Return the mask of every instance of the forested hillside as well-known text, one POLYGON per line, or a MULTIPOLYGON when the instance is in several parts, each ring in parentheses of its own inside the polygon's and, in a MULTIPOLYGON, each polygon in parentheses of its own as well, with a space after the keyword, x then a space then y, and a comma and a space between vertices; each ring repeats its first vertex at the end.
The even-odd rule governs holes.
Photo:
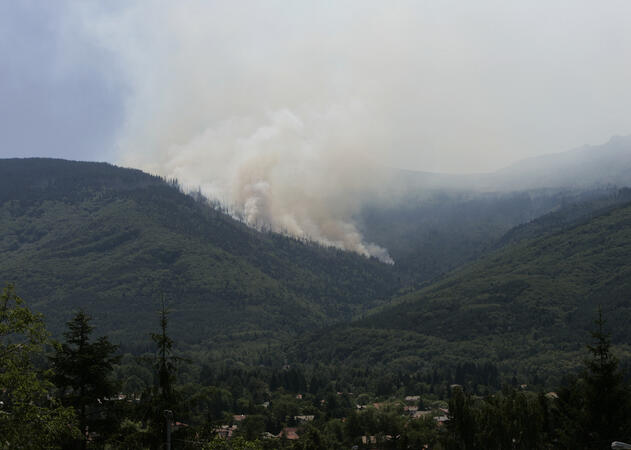
MULTIPOLYGON (((592 211, 624 201, 617 189, 631 185, 631 136, 615 136, 604 144, 526 159, 496 172, 477 174, 441 174, 400 170, 393 170, 376 199, 366 204, 357 218, 359 225, 367 240, 385 247, 397 263, 397 269, 403 278, 411 283, 424 283, 479 257, 511 240, 517 239, 527 230, 520 226, 548 214, 564 211, 544 218, 548 225, 557 220, 557 225, 563 226, 578 218, 584 218, 592 211), (517 227, 509 237, 503 235, 517 227)), ((541 227, 528 226, 527 231, 533 236, 541 227)))
MULTIPOLYGON (((631 203, 606 208, 583 219, 571 218, 575 211, 571 208, 565 211, 566 217, 560 212, 520 228, 507 236, 507 243, 516 240, 423 289, 412 291, 393 300, 393 306, 379 308, 364 319, 349 325, 326 330, 308 338, 307 361, 330 360, 339 364, 382 365, 392 370, 412 370, 454 367, 464 362, 491 362, 499 364, 502 372, 517 375, 523 380, 550 380, 564 372, 570 372, 580 363, 581 339, 591 327, 597 306, 601 305, 611 325, 613 341, 618 344, 623 355, 628 355, 631 314, 629 295, 631 288, 631 203), (535 228, 532 234, 526 232, 528 228, 535 228)), ((619 198, 627 198, 628 192, 622 191, 619 198)))
POLYGON ((57 332, 76 309, 83 308, 94 316, 97 329, 128 350, 141 350, 148 340, 148 332, 154 328, 161 296, 165 295, 171 305, 173 334, 179 342, 189 344, 235 344, 251 341, 258 346, 328 323, 347 319, 389 297, 398 287, 392 267, 351 253, 309 244, 275 234, 255 231, 207 204, 182 193, 173 184, 138 171, 102 164, 43 159, 0 160, 0 281, 14 282, 36 311, 44 312, 52 330, 57 332))
POLYGON ((349 253, 251 229, 204 201, 182 193, 175 184, 138 171, 102 164, 43 159, 3 160, 0 166, 0 280, 14 282, 36 311, 42 311, 55 334, 78 307, 94 315, 96 328, 133 353, 145 351, 162 295, 171 303, 173 333, 179 343, 202 353, 222 347, 255 358, 271 344, 290 342, 297 336, 318 336, 306 354, 306 361, 343 361, 411 368, 454 367, 469 360, 503 362, 503 369, 541 378, 559 373, 549 362, 558 356, 570 368, 575 366, 576 336, 583 336, 598 303, 615 316, 615 341, 625 336, 628 240, 628 208, 620 207, 631 200, 629 189, 604 188, 585 191, 550 191, 502 194, 434 194, 417 203, 401 201, 390 207, 366 209, 362 218, 372 240, 388 247, 397 260, 395 267, 349 253), (365 315, 372 309, 367 317, 347 327, 341 324, 365 315), (457 267, 483 254, 482 258, 458 270, 457 267), (338 323, 334 329, 314 330, 338 323), (511 224, 525 222, 507 231, 511 224))
MULTIPOLYGON (((616 187, 593 187, 580 189, 542 189, 519 192, 490 192, 486 193, 445 190, 421 191, 393 198, 388 202, 367 204, 358 218, 361 228, 368 240, 385 247, 396 262, 396 270, 407 283, 420 284, 431 280, 481 256, 507 243, 509 239, 516 239, 525 230, 524 226, 544 216, 546 223, 561 220, 567 222, 588 216, 593 211, 622 202, 631 195, 623 196, 616 187)), ((528 226, 528 232, 532 234, 537 232, 534 227, 528 226)))
MULTIPOLYGON (((394 266, 346 252, 247 227, 201 197, 182 194, 176 182, 105 164, 34 159, 0 161, 0 280, 15 283, 34 311, 42 312, 54 336, 61 339, 64 322, 70 329, 51 362, 61 408, 46 410, 55 419, 76 410, 79 427, 91 422, 100 440, 149 447, 164 433, 162 411, 168 409, 191 426, 173 432, 178 445, 224 445, 215 435, 220 426, 260 448, 294 447, 279 436, 292 425, 301 433, 296 445, 320 441, 320 449, 360 443, 367 433, 377 435, 385 448, 430 443, 437 448, 458 448, 469 436, 459 432, 461 422, 480 427, 503 409, 502 422, 475 434, 483 449, 488 441, 504 442, 499 433, 526 410, 537 428, 521 448, 544 447, 552 439, 562 443, 567 424, 555 416, 547 424, 535 418, 543 414, 583 414, 591 409, 582 402, 591 398, 580 380, 562 378, 582 367, 586 337, 600 305, 624 370, 629 366, 631 250, 631 190, 612 187, 499 194, 429 193, 420 202, 401 200, 387 208, 375 205, 362 216, 370 240, 389 242, 398 261, 394 266), (109 419, 100 426, 64 393, 78 364, 64 362, 81 350, 70 346, 81 325, 103 336, 91 344, 105 348, 110 394, 131 395, 123 410, 92 397, 88 407, 109 419), (407 396, 421 399, 423 420, 409 414, 407 396), (559 387, 559 401, 533 393, 559 387), (472 415, 465 419, 457 411, 457 402, 465 404, 472 415), (166 386, 177 396, 161 400, 157 393, 166 386), (446 427, 437 425, 447 405, 450 413, 446 427), (164 297, 168 305, 159 323, 157 312, 164 297), (154 371, 168 366, 166 379, 154 371)), ((20 313, 21 304, 10 285, 2 294, 20 313)), ((44 333, 30 350, 42 365, 44 333)), ((6 373, 19 380, 23 373, 6 373)), ((519 426, 509 436, 520 436, 519 426)), ((583 428, 593 429, 591 418, 583 428)))

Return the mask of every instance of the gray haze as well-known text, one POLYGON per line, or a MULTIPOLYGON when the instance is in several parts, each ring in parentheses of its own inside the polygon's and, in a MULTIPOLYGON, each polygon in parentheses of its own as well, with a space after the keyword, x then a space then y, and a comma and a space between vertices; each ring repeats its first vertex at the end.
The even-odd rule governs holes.
POLYGON ((103 159, 165 175, 232 205, 245 221, 387 259, 386 251, 363 241, 352 220, 365 196, 376 195, 387 180, 377 166, 441 172, 482 172, 495 170, 523 158, 607 141, 611 135, 631 133, 631 2, 556 1, 396 2, 355 1, 305 2, 71 2, 49 7, 43 2, 4 2, 0 16, 3 67, 0 77, 0 114, 1 156, 52 155, 82 159, 103 159))

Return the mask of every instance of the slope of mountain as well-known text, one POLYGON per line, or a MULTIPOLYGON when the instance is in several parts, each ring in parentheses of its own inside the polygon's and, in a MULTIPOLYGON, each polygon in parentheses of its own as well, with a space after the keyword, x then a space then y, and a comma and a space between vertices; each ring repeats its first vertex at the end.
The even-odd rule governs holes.
POLYGON ((525 226, 543 215, 542 225, 557 221, 560 226, 608 205, 616 205, 629 196, 620 195, 620 189, 603 187, 586 190, 543 190, 503 193, 465 193, 447 192, 437 193, 420 199, 409 196, 402 200, 364 208, 357 220, 366 239, 385 247, 396 262, 396 270, 406 282, 418 285, 428 282, 505 244, 510 240, 520 239, 527 229, 531 235, 535 230, 534 226, 525 226), (510 236, 504 235, 516 227, 510 236))
POLYGON ((631 202, 600 211, 559 229, 555 220, 545 227, 545 221, 532 224, 537 230, 465 267, 422 289, 412 291, 394 300, 392 305, 381 307, 365 318, 352 324, 332 328, 307 338, 299 354, 309 361, 327 360, 340 364, 368 366, 383 365, 391 369, 419 370, 451 366, 466 361, 491 361, 499 364, 504 373, 519 373, 522 379, 536 377, 549 379, 580 364, 582 352, 598 306, 602 307, 615 343, 619 344, 619 356, 629 356, 631 312, 631 202))
MULTIPOLYGON (((398 171, 382 182, 385 191, 391 190, 388 196, 375 194, 356 219, 366 239, 387 248, 397 264, 397 269, 407 281, 418 283, 427 282, 504 244, 500 239, 512 228, 546 214, 574 205, 576 217, 582 215, 586 208, 598 209, 597 198, 602 206, 619 202, 618 187, 631 186, 631 137, 615 137, 601 146, 586 146, 580 149, 523 160, 505 169, 489 174, 454 175, 398 171)), ((548 221, 560 218, 547 217, 548 221)))
MULTIPOLYGON (((161 294, 168 296, 173 312, 170 326, 177 340, 195 348, 233 348, 236 344, 253 351, 332 324, 346 322, 375 307, 382 307, 361 321, 308 335, 306 359, 367 364, 390 364, 394 367, 425 367, 476 358, 492 360, 525 373, 536 369, 551 375, 558 372, 550 363, 552 355, 570 366, 591 320, 595 301, 617 313, 612 320, 620 328, 627 309, 612 301, 625 293, 627 262, 617 252, 627 252, 623 202, 629 202, 630 192, 609 187, 565 189, 556 188, 519 192, 489 192, 425 191, 366 207, 357 220, 367 239, 387 247, 398 263, 393 267, 349 253, 251 229, 203 201, 181 193, 173 184, 139 171, 103 164, 44 159, 0 160, 0 281, 17 282, 19 292, 39 311, 44 312, 55 334, 79 306, 94 315, 100 332, 107 333, 126 350, 142 351, 156 325, 156 312, 161 294), (408 293, 383 306, 404 284, 411 282, 408 293), (603 228, 589 228, 605 221, 615 233, 605 238, 603 228)), ((617 330, 614 336, 620 341, 627 331, 617 330)))
POLYGON ((136 170, 124 169, 106 164, 44 159, 0 160, 0 281, 16 283, 19 292, 36 310, 44 313, 54 332, 58 332, 76 308, 82 308, 94 315, 99 331, 108 333, 114 342, 121 342, 125 349, 141 349, 157 325, 156 312, 162 293, 170 300, 172 310, 170 327, 177 340, 191 344, 232 344, 249 340, 260 343, 269 338, 278 339, 325 324, 346 319, 390 296, 398 286, 392 267, 351 253, 309 244, 275 234, 255 231, 217 210, 184 194, 167 182, 136 170))

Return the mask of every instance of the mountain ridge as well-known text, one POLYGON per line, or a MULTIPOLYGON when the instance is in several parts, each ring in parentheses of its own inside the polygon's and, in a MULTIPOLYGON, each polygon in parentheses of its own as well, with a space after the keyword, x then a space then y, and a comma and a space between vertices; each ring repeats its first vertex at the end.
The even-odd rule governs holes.
POLYGON ((391 295, 398 286, 391 267, 358 255, 299 241, 288 237, 254 230, 200 200, 196 200, 158 177, 101 163, 85 163, 38 159, 36 160, 0 160, 0 249, 4 257, 0 264, 0 280, 16 282, 20 293, 39 311, 44 312, 54 332, 58 332, 73 310, 82 307, 99 319, 95 322, 116 341, 129 347, 148 340, 148 333, 157 324, 154 312, 163 293, 171 299, 173 333, 190 344, 222 342, 229 336, 236 342, 262 336, 273 341, 321 324, 352 317, 358 311, 391 295))
POLYGON ((504 246, 419 289, 414 289, 371 311, 363 319, 311 334, 300 344, 304 361, 313 361, 330 358, 334 364, 347 365, 387 366, 391 369, 411 371, 454 366, 458 363, 488 361, 498 364, 504 373, 519 373, 522 380, 536 377, 552 381, 563 372, 571 372, 579 365, 583 338, 591 328, 597 307, 601 306, 612 330, 612 336, 622 358, 629 358, 631 350, 627 343, 631 335, 626 325, 631 319, 631 308, 628 297, 631 287, 631 201, 605 209, 562 230, 554 229, 504 246))

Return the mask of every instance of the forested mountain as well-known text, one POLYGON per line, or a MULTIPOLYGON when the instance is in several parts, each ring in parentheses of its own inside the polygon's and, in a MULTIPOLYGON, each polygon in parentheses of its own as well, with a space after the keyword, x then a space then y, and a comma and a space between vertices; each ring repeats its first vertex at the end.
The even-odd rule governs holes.
POLYGON ((397 264, 397 270, 407 282, 419 283, 426 282, 480 256, 505 243, 504 234, 514 227, 530 222, 539 217, 563 209, 562 217, 573 209, 572 217, 582 216, 590 209, 596 210, 606 205, 622 201, 618 194, 618 187, 631 185, 631 136, 623 137, 618 136, 601 145, 584 147, 569 151, 523 160, 497 172, 482 174, 438 174, 398 170, 383 181, 383 190, 389 194, 374 195, 375 200, 366 203, 357 219, 365 238, 386 248, 397 264))
POLYGON ((628 356, 631 314, 629 295, 631 288, 631 209, 628 190, 621 190, 616 199, 627 202, 598 209, 601 201, 582 206, 585 214, 576 214, 577 206, 562 210, 516 229, 506 235, 505 246, 426 287, 409 292, 393 300, 393 305, 380 308, 354 324, 324 330, 298 344, 307 361, 329 360, 340 364, 370 366, 381 365, 395 371, 452 367, 465 362, 496 362, 504 373, 516 373, 523 379, 551 380, 579 364, 583 339, 590 328, 599 304, 608 320, 621 355, 628 356))
POLYGON ((386 299, 396 291, 398 284, 392 267, 355 254, 318 246, 275 234, 256 231, 233 219, 219 210, 180 192, 174 184, 136 170, 124 169, 106 164, 44 159, 0 160, 0 281, 14 283, 36 311, 43 312, 52 330, 58 331, 76 309, 82 308, 94 316, 99 332, 106 333, 126 350, 142 349, 157 322, 156 315, 161 296, 165 295, 171 305, 173 334, 179 342, 190 344, 234 344, 251 340, 259 345, 328 323, 345 319, 386 299))
POLYGON ((541 377, 558 373, 558 367, 546 367, 553 355, 561 355, 570 366, 576 364, 570 353, 578 349, 574 339, 588 328, 596 304, 600 303, 620 321, 627 316, 615 301, 625 289, 627 231, 624 205, 631 200, 630 190, 606 187, 583 190, 545 190, 509 193, 481 193, 435 192, 366 207, 359 220, 367 239, 387 247, 396 260, 394 267, 350 253, 251 229, 200 198, 183 194, 174 183, 134 170, 103 164, 44 159, 17 159, 0 161, 0 280, 15 283, 36 311, 43 312, 55 334, 78 307, 94 315, 98 331, 107 334, 126 351, 144 352, 162 294, 168 298, 172 309, 171 327, 177 342, 202 353, 214 348, 246 349, 252 357, 272 343, 292 342, 296 336, 317 337, 306 353, 307 361, 340 361, 381 364, 404 368, 446 366, 473 359, 503 362, 503 369, 531 374, 541 362, 541 377), (362 316, 367 317, 347 327, 343 323, 362 316))
MULTIPOLYGON (((117 442, 153 442, 159 434, 165 408, 192 427, 175 431, 181 442, 204 429, 208 440, 227 421, 244 438, 279 436, 284 427, 296 425, 300 431, 324 429, 346 417, 349 424, 375 416, 374 421, 327 434, 328 442, 358 442, 365 433, 393 435, 390 419, 396 422, 402 441, 448 442, 459 415, 451 414, 447 429, 436 425, 432 415, 421 421, 402 409, 356 411, 356 403, 421 397, 427 415, 453 397, 469 403, 479 424, 496 415, 494 401, 506 406, 518 400, 494 429, 502 430, 525 408, 537 415, 559 410, 583 412, 581 381, 560 380, 581 368, 586 338, 600 305, 623 368, 628 368, 631 354, 629 323, 631 319, 631 189, 610 186, 575 189, 548 189, 508 193, 437 191, 399 198, 388 205, 374 203, 357 218, 367 238, 388 247, 397 262, 394 266, 346 252, 247 227, 201 197, 182 193, 176 182, 107 164, 38 159, 0 161, 0 281, 16 283, 20 294, 35 311, 42 312, 53 334, 59 338, 65 321, 75 331, 92 316, 99 336, 95 343, 107 349, 109 371, 121 391, 134 397, 120 417, 92 398, 90 408, 110 417, 113 428, 100 436, 117 442), (178 379, 177 397, 156 404, 156 368, 165 367, 168 353, 171 380, 178 379), (576 396, 574 403, 528 392, 561 386, 559 397, 576 396), (169 304, 158 329, 158 311, 163 296, 169 304), (300 424, 297 418, 313 416, 313 425, 300 424), (145 408, 151 408, 157 415, 148 421, 145 408), (498 396, 497 391, 507 383, 514 385, 498 396), (488 395, 483 401, 469 394, 488 395)), ((55 371, 70 374, 76 364, 64 365, 67 356, 79 352, 67 342, 52 360, 55 371)), ((536 431, 540 443, 566 429, 559 421, 536 431)), ((65 405, 74 405, 64 392, 66 375, 56 378, 65 405)), ((2 296, 21 307, 9 286, 2 296)), ((278 440, 268 440, 265 448, 277 448, 278 440)), ((79 423, 88 422, 88 416, 79 414, 79 423)), ((312 439, 304 434, 297 443, 312 439)))
MULTIPOLYGON (((545 189, 517 192, 492 192, 488 193, 443 191, 420 192, 416 194, 392 199, 388 204, 382 203, 369 204, 363 209, 358 221, 366 238, 386 248, 396 262, 396 268, 401 277, 409 283, 421 284, 433 279, 479 257, 505 243, 510 238, 504 235, 510 232, 513 240, 525 229, 511 230, 544 216, 548 222, 568 216, 565 220, 584 216, 607 205, 614 205, 623 201, 625 197, 619 195, 619 189, 612 187, 592 187, 583 189, 545 189), (546 217, 558 211, 564 211, 557 216, 546 217)), ((531 234, 535 228, 529 227, 531 234)))

